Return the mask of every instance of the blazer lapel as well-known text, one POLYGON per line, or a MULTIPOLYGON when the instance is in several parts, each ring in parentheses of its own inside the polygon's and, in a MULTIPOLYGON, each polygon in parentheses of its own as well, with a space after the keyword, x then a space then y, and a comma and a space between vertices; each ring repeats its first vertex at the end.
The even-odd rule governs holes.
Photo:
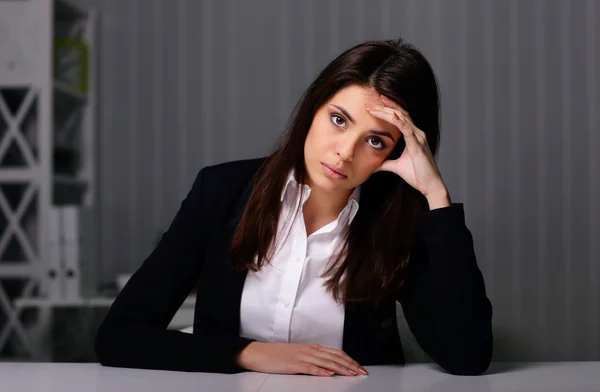
POLYGON ((228 335, 239 336, 240 328, 239 322, 241 298, 247 271, 236 271, 230 264, 227 255, 228 249, 236 229, 240 223, 243 212, 252 191, 252 185, 250 181, 242 190, 230 209, 231 213, 224 224, 220 237, 220 250, 218 254, 222 255, 219 259, 219 263, 214 267, 220 270, 216 276, 220 277, 219 282, 214 282, 218 287, 222 294, 223 301, 220 311, 223 316, 222 320, 230 320, 221 325, 222 331, 228 335), (237 320, 238 322, 231 322, 231 320, 237 320))

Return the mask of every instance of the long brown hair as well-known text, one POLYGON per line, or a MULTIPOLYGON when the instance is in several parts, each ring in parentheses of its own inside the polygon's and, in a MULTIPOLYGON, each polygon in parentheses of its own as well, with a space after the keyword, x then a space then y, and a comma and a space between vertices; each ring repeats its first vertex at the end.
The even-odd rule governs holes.
MULTIPOLYGON (((336 92, 350 85, 369 87, 397 102, 408 111, 415 125, 425 132, 430 149, 436 156, 439 142, 439 91, 435 76, 429 64, 422 54, 411 45, 402 40, 391 41, 369 41, 347 50, 332 61, 315 79, 302 96, 292 114, 288 128, 255 176, 253 189, 231 243, 229 255, 232 265, 239 270, 259 270, 273 255, 281 204, 281 190, 290 171, 294 169, 297 181, 305 184, 304 143, 315 114, 336 92)), ((343 247, 327 271, 327 288, 336 300, 346 304, 370 301, 378 302, 400 288, 406 277, 411 251, 414 245, 418 215, 428 209, 425 197, 394 173, 377 172, 361 185, 360 207, 347 232, 343 247)), ((401 138, 388 158, 398 158, 406 146, 401 138)))

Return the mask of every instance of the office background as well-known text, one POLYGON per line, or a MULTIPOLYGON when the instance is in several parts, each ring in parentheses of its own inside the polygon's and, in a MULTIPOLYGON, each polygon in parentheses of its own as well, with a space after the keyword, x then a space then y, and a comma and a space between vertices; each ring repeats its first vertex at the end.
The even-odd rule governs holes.
POLYGON ((199 169, 206 165, 267 154, 303 90, 319 70, 343 50, 366 39, 404 37, 427 54, 439 78, 442 96, 442 139, 439 165, 454 200, 465 204, 468 225, 474 236, 476 250, 494 308, 495 360, 600 360, 600 144, 598 111, 600 107, 600 2, 593 0, 452 0, 288 1, 266 0, 77 0, 99 10, 99 198, 102 252, 99 274, 103 282, 114 281, 117 274, 135 271, 150 251, 160 231, 166 229, 199 169))

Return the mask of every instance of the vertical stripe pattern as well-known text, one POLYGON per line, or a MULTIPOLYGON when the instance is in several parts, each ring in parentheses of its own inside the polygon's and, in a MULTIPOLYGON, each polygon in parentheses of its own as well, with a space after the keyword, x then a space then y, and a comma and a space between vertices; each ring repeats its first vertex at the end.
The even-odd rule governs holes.
POLYGON ((77 0, 82 4, 96 7, 100 14, 98 139, 100 144, 98 198, 101 220, 101 281, 112 281, 117 273, 134 271, 152 249, 158 232, 165 231, 200 167, 269 152, 304 89, 321 67, 343 50, 363 39, 405 37, 428 55, 439 79, 442 95, 442 141, 439 166, 455 202, 465 202, 467 220, 494 307, 494 327, 497 340, 495 360, 600 360, 600 168, 599 77, 600 61, 599 38, 600 7, 595 0, 576 2, 544 0, 498 2, 491 0, 326 1, 259 0, 249 3, 233 0, 162 0, 121 2, 117 0, 77 0))

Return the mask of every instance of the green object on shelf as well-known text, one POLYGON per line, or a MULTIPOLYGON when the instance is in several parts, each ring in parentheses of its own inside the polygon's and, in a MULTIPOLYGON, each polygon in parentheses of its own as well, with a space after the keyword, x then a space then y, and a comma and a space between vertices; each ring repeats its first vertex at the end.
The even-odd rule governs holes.
POLYGON ((53 76, 55 81, 59 81, 70 87, 75 91, 84 94, 88 91, 88 75, 89 61, 88 46, 84 41, 65 38, 54 38, 53 68, 53 76))

